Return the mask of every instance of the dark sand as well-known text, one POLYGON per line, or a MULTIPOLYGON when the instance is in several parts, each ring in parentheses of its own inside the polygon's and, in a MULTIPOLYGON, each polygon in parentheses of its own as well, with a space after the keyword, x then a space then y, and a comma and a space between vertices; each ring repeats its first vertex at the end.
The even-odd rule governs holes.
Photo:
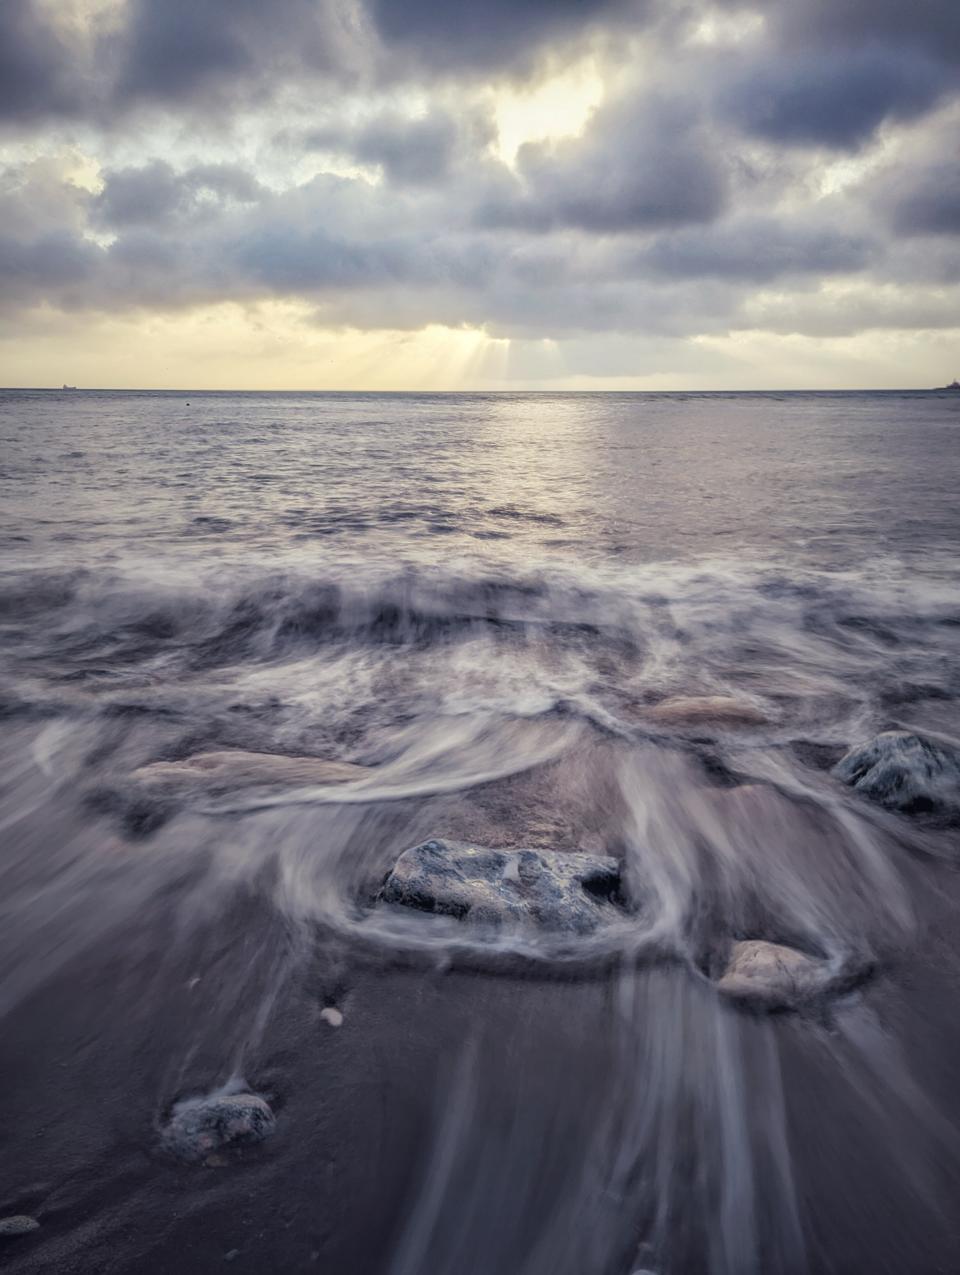
MULTIPOLYGON (((248 986, 247 1004, 235 1003, 233 970, 251 962, 265 992, 286 944, 282 926, 249 897, 238 900, 229 919, 171 953, 174 904, 83 957, 10 1015, 0 1045, 0 1083, 6 1096, 0 1174, 1 1211, 34 1214, 43 1226, 30 1236, 3 1242, 2 1263, 11 1272, 191 1273, 207 1271, 389 1273, 626 1275, 641 1267, 657 1165, 637 1162, 624 1177, 619 1198, 606 1198, 596 1185, 616 1155, 631 1154, 635 1120, 658 1077, 624 1070, 624 1050, 649 1058, 647 1033, 674 1029, 662 1019, 624 1019, 622 1001, 641 988, 647 1005, 673 1005, 673 1026, 708 996, 680 967, 657 967, 577 982, 381 966, 318 940, 316 956, 288 976, 246 1064, 246 1078, 279 1112, 271 1140, 222 1167, 178 1165, 159 1154, 156 1128, 164 1104, 223 1075, 224 1043, 244 1038, 260 993, 248 986), (344 1025, 334 1029, 319 1017, 325 1003, 342 1009, 344 1025), (182 1062, 171 1041, 196 1042, 182 1062)), ((762 1141, 771 1112, 762 1074, 771 1040, 782 1065, 782 1093, 803 1251, 795 1249, 782 1191, 759 1173, 756 1218, 764 1271, 932 1273, 956 1271, 960 1244, 952 1123, 960 1114, 960 1018, 957 1008, 956 876, 927 862, 921 866, 945 892, 918 945, 863 988, 843 1010, 848 1030, 789 1014, 756 1019, 725 1005, 720 1011, 739 1036, 746 1076, 755 1064, 761 1083, 740 1113, 762 1141), (855 1063, 851 1040, 879 1019, 904 1056, 884 1083, 855 1063), (902 1091, 907 1072, 916 1092, 902 1091)), ((695 1119, 706 1142, 720 1127, 692 1089, 687 1113, 674 1109, 678 1141, 662 1140, 663 1169, 678 1176, 670 1217, 671 1272, 704 1272, 717 1217, 708 1217, 697 1181, 717 1148, 681 1136, 685 1118, 695 1119)))

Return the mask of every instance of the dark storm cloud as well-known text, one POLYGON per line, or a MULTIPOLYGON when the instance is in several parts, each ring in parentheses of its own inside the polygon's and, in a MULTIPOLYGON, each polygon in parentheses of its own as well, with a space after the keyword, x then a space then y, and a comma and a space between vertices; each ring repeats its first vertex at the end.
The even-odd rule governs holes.
POLYGON ((68 232, 52 232, 24 240, 0 233, 0 281, 5 307, 17 303, 34 304, 39 300, 50 296, 61 302, 70 288, 95 280, 100 254, 94 247, 68 232))
POLYGON ((698 121, 683 104, 642 96, 597 112, 584 136, 554 145, 525 145, 518 155, 520 183, 512 198, 496 198, 480 211, 480 221, 544 232, 559 228, 575 228, 599 234, 620 233, 663 226, 710 222, 722 213, 728 189, 725 166, 705 135, 698 121))
MULTIPOLYGON (((128 110, 147 103, 174 112, 199 112, 213 105, 242 110, 299 87, 330 95, 347 80, 375 89, 411 77, 427 88, 434 76, 512 73, 539 51, 557 51, 567 42, 595 30, 627 41, 645 29, 661 42, 660 68, 673 66, 678 87, 698 85, 703 67, 677 58, 684 15, 694 19, 711 6, 703 0, 427 0, 124 0, 109 27, 101 23, 82 36, 77 27, 51 22, 35 0, 2 0, 0 7, 0 119, 73 113, 116 126, 128 110)), ((960 91, 960 19, 957 0, 754 0, 754 8, 766 17, 766 36, 730 52, 723 72, 717 107, 748 132, 780 142, 857 146, 884 121, 914 118, 951 91, 960 91)), ((442 122, 434 120, 408 149, 409 175, 402 175, 403 158, 390 137, 358 139, 372 151, 396 156, 400 180, 421 180, 417 171, 443 173, 442 122)))
POLYGON ((836 49, 781 57, 737 67, 719 96, 721 109, 738 127, 765 139, 786 144, 816 144, 836 148, 855 148, 867 140, 886 119, 906 120, 918 116, 934 105, 956 79, 943 65, 916 51, 878 45, 852 51, 836 49))
POLYGON ((50 24, 43 19, 32 0, 1 0, 0 5, 0 120, 23 121, 40 118, 68 111, 78 104, 79 94, 69 51, 50 24))
POLYGON ((126 0, 111 23, 83 31, 29 0, 0 0, 0 111, 28 141, 0 180, 0 306, 121 311, 279 298, 304 302, 324 324, 407 329, 435 323, 482 325, 497 335, 535 337, 582 332, 722 333, 740 325, 827 335, 870 327, 870 297, 881 297, 892 324, 899 294, 911 297, 909 316, 947 322, 946 280, 958 278, 952 237, 960 228, 960 179, 944 124, 960 73, 956 5, 933 0, 758 0, 727 7, 764 13, 763 25, 697 27, 723 0, 447 0, 126 0), (595 31, 619 37, 589 45, 605 78, 606 98, 576 136, 522 145, 513 166, 500 160, 492 122, 504 78, 565 67, 595 31), (883 171, 824 163, 869 146, 883 128, 883 171), (362 177, 324 174, 331 154, 360 168, 362 177), (68 120, 72 111, 86 127, 42 133, 45 116, 68 120), (829 317, 832 299, 849 294, 842 316, 829 317))
POLYGON ((235 99, 244 91, 275 91, 279 76, 343 79, 353 61, 375 58, 377 44, 382 45, 377 77, 387 83, 403 71, 432 75, 458 69, 491 70, 512 67, 549 42, 572 37, 613 16, 640 13, 643 0, 488 0, 483 4, 467 0, 285 0, 128 0, 123 27, 105 47, 101 66, 119 65, 114 100, 119 104, 146 101, 169 104, 229 97, 235 99))
POLYGON ((436 106, 421 117, 412 118, 393 112, 384 112, 362 123, 345 126, 334 124, 310 131, 302 140, 308 148, 345 154, 358 163, 379 166, 391 183, 399 185, 428 185, 438 183, 449 177, 458 164, 470 160, 494 141, 496 134, 489 117, 477 112, 466 111, 457 116, 436 106))
POLYGON ((786 45, 802 45, 831 48, 841 45, 857 47, 865 42, 876 42, 904 52, 918 48, 938 59, 960 63, 960 11, 955 0, 778 0, 765 6, 778 37, 786 45))
POLYGON ((807 226, 802 220, 792 223, 769 217, 745 217, 734 224, 665 234, 637 256, 635 268, 645 268, 669 278, 716 278, 758 283, 800 275, 826 275, 854 273, 864 270, 877 255, 878 247, 869 237, 826 224, 807 226))
POLYGON ((547 42, 568 37, 615 17, 640 16, 647 7, 636 0, 483 0, 444 0, 443 4, 432 0, 368 0, 368 7, 381 38, 388 47, 406 50, 423 66, 438 68, 493 68, 513 65, 547 42))
POLYGON ((337 69, 339 26, 334 0, 162 0, 128 0, 123 26, 104 47, 101 55, 119 67, 114 98, 120 103, 145 100, 166 103, 183 103, 217 94, 276 87, 276 81, 264 86, 265 76, 301 71, 332 72, 337 69))
POLYGON ((296 232, 280 226, 255 230, 235 246, 235 264, 245 276, 271 293, 285 295, 292 291, 309 292, 355 288, 359 286, 386 287, 399 283, 424 285, 432 281, 431 258, 406 237, 369 242, 336 235, 321 229, 296 232))
POLYGON ((907 164, 886 174, 874 185, 873 194, 877 205, 885 214, 889 223, 898 234, 905 236, 960 236, 960 163, 950 162, 919 166, 907 164))
POLYGON ((905 234, 960 235, 960 171, 956 163, 929 170, 913 188, 894 200, 892 212, 892 221, 895 229, 905 234))
POLYGON ((489 0, 482 5, 473 0, 257 0, 124 0, 109 22, 98 22, 85 33, 65 22, 51 24, 35 0, 2 0, 0 7, 0 119, 70 113, 114 126, 125 112, 145 104, 172 110, 195 110, 212 105, 246 107, 296 85, 332 86, 355 80, 365 67, 368 86, 463 71, 490 73, 515 69, 538 51, 618 19, 634 30, 651 0, 489 0))
POLYGON ((156 160, 149 164, 106 172, 102 192, 92 200, 93 217, 102 226, 115 229, 138 224, 159 224, 172 218, 213 211, 212 205, 228 202, 254 203, 263 195, 263 188, 249 173, 236 165, 214 164, 196 166, 178 174, 168 162, 156 160))

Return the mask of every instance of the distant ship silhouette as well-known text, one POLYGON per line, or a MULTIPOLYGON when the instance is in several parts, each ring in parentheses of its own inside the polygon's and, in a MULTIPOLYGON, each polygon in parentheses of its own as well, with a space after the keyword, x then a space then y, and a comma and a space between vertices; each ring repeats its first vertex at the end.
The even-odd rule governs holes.
POLYGON ((943 387, 941 387, 945 390, 956 391, 960 391, 960 381, 955 379, 953 382, 943 387))
POLYGON ((69 385, 64 383, 61 387, 61 390, 65 391, 76 390, 77 386, 73 385, 69 385))

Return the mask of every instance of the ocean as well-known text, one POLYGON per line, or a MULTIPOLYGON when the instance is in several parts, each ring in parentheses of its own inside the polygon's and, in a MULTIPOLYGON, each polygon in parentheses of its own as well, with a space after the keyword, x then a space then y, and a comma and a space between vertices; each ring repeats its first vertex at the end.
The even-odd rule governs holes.
POLYGON ((373 1275, 716 1275, 943 1271, 956 1266, 960 1027, 955 822, 870 805, 831 773, 849 748, 889 729, 960 739, 960 393, 319 394, 0 390, 0 1015, 0 1083, 10 1100, 0 1167, 0 1212, 38 1217, 38 1241, 10 1248, 10 1271, 197 1272, 219 1269, 373 1275), (619 923, 583 939, 506 929, 491 938, 453 918, 378 906, 378 891, 399 853, 427 839, 612 856, 634 902, 619 923), (760 936, 793 945, 851 976, 817 1012, 753 1014, 717 997, 713 964, 724 943, 760 936), (179 1100, 237 1088, 264 1095, 278 1116, 272 1136, 234 1161, 184 1166, 164 1155, 162 1130, 179 1100), (178 765, 205 753, 309 760, 298 781, 184 779, 178 765), (727 705, 713 720, 664 716, 660 705, 709 696, 727 705))

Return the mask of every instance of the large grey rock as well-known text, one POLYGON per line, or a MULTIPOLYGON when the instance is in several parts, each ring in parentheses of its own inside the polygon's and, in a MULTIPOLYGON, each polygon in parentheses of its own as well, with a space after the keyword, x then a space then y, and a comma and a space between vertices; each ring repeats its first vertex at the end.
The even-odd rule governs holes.
POLYGON ((403 852, 383 885, 380 902, 452 916, 484 926, 542 930, 586 935, 624 915, 617 900, 620 883, 619 865, 614 858, 574 852, 566 853, 527 849, 501 850, 434 839, 403 852))
POLYGON ((164 1148, 178 1158, 188 1162, 200 1162, 220 1151, 259 1143, 273 1131, 275 1119, 269 1104, 262 1098, 252 1093, 238 1092, 183 1099, 176 1104, 162 1135, 164 1148))
POLYGON ((903 731, 891 731, 880 734, 866 744, 853 748, 834 768, 833 773, 840 781, 849 785, 859 794, 888 808, 905 812, 918 811, 944 812, 960 810, 960 752, 912 733, 903 731))
POLYGON ((827 990, 833 978, 832 970, 828 963, 810 956, 791 947, 762 940, 747 940, 733 944, 725 970, 717 985, 719 991, 730 998, 764 1009, 786 1009, 797 1008, 827 990))

